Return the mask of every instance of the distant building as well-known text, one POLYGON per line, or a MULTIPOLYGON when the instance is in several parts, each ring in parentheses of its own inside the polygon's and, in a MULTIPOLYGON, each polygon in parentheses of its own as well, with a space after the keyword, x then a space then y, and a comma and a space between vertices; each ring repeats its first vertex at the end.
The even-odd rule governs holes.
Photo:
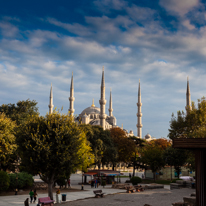
MULTIPOLYGON (((83 110, 77 117, 73 117, 75 121, 80 123, 94 125, 98 125, 102 126, 104 130, 109 129, 114 127, 118 127, 116 123, 117 121, 115 116, 113 116, 112 97, 112 93, 110 89, 110 91, 109 110, 108 108, 109 113, 108 116, 105 112, 106 99, 105 98, 105 85, 104 72, 104 68, 103 66, 101 84, 100 98, 99 102, 100 106, 100 108, 95 106, 94 104, 94 100, 92 101, 92 105, 83 110)), ((140 80, 139 83, 138 93, 137 112, 137 136, 142 139, 142 120, 141 105, 142 107, 141 99, 140 80)), ((74 105, 74 99, 75 101, 74 93, 73 72, 72 75, 70 89, 70 95, 69 100, 70 104, 69 106, 69 110, 68 110, 71 116, 74 116, 74 110, 75 112, 74 105)), ((49 107, 49 113, 53 113, 53 103, 52 84, 51 86, 49 107)), ((134 134, 132 130, 130 130, 129 134, 127 130, 126 129, 125 131, 128 137, 130 136, 134 136, 134 134)))

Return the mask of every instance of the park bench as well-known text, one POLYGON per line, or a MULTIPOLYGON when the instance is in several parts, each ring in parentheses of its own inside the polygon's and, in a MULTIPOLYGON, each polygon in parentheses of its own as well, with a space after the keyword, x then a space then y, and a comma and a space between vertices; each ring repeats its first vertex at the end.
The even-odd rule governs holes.
POLYGON ((104 194, 106 193, 102 193, 102 190, 95 190, 92 192, 96 195, 94 196, 98 198, 99 197, 104 197, 104 194))
POLYGON ((39 198, 38 200, 38 204, 42 204, 46 205, 53 206, 53 202, 55 202, 49 198, 51 197, 42 197, 44 198, 39 198))
POLYGON ((126 187, 127 193, 134 193, 135 191, 135 190, 134 186, 128 186, 126 187))
POLYGON ((134 187, 136 190, 136 192, 140 192, 145 190, 144 189, 141 185, 134 185, 134 187))
POLYGON ((184 204, 185 203, 187 203, 191 205, 196 206, 196 197, 192 196, 193 197, 183 197, 184 204))

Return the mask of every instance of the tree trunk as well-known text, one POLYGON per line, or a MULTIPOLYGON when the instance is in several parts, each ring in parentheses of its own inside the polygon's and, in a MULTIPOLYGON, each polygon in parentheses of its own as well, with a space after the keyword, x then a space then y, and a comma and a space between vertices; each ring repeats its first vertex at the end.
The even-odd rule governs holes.
POLYGON ((156 182, 156 176, 154 171, 153 174, 154 182, 156 182))
POLYGON ((135 168, 136 156, 136 152, 135 154, 135 158, 133 164, 133 178, 135 175, 135 168))
POLYGON ((48 195, 51 199, 52 201, 53 199, 53 191, 52 190, 53 182, 49 182, 48 185, 48 195))
POLYGON ((112 169, 114 172, 114 169, 115 165, 113 164, 112 169))
POLYGON ((171 181, 172 179, 172 165, 171 167, 171 181))

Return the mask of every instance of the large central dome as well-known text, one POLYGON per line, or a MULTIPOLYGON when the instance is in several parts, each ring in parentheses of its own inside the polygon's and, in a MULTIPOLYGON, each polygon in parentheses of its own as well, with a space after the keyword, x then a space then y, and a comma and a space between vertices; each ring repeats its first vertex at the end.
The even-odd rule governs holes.
POLYGON ((100 114, 100 108, 93 106, 89 106, 91 107, 88 107, 81 112, 81 115, 85 115, 86 113, 86 115, 93 114, 100 114))

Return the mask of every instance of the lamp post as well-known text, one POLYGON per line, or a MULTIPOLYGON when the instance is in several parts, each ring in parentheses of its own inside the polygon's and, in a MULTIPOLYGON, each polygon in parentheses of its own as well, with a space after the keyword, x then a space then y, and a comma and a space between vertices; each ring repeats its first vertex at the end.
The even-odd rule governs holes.
POLYGON ((16 172, 16 184, 15 195, 17 195, 18 190, 17 186, 18 188, 18 174, 16 172))
POLYGON ((82 170, 82 185, 81 190, 84 190, 83 177, 83 167, 84 159, 84 155, 83 157, 82 170))

